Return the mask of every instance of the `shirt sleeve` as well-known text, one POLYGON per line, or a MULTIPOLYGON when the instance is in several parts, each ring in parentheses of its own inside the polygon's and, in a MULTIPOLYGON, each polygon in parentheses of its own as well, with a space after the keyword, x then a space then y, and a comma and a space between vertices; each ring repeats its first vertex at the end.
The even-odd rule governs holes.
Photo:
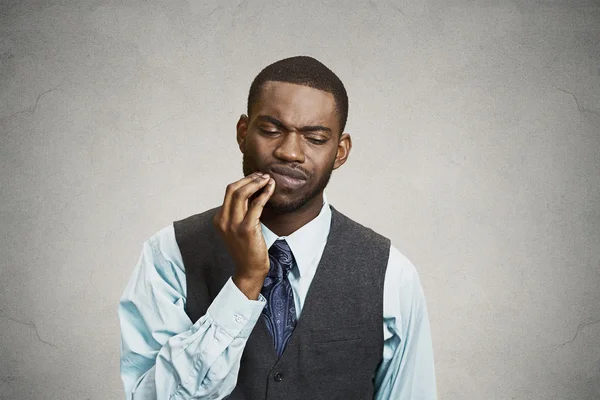
POLYGON ((193 324, 185 312, 186 290, 185 272, 171 225, 144 242, 141 254, 119 303, 118 312, 121 329, 121 375, 127 399, 220 399, 231 393, 235 387, 242 353, 251 332, 259 318, 266 302, 262 294, 258 300, 250 300, 239 290, 230 277, 208 309, 206 314, 193 324), (164 252, 171 254, 165 258, 164 252))
POLYGON ((392 245, 384 284, 384 349, 383 360, 377 371, 375 379, 375 399, 380 400, 394 399, 399 400, 437 400, 437 393, 431 333, 425 298, 418 274, 413 264, 392 245))

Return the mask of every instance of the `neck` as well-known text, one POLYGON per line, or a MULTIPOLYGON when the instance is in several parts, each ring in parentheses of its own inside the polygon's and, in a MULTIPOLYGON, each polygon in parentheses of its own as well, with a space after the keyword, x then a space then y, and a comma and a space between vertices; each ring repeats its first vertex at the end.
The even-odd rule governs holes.
POLYGON ((293 212, 282 214, 273 213, 269 208, 265 207, 261 216, 260 221, 278 236, 288 236, 308 223, 318 216, 321 210, 323 203, 323 199, 322 194, 309 201, 304 207, 293 212))

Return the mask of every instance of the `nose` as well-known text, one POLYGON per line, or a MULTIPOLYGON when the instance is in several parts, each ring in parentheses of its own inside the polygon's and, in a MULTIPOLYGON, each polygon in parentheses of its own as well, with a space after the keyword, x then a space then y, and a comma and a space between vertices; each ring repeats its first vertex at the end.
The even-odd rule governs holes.
POLYGON ((302 149, 302 134, 298 134, 294 132, 286 132, 281 139, 278 144, 274 152, 275 157, 288 162, 293 162, 304 163, 304 153, 302 149))

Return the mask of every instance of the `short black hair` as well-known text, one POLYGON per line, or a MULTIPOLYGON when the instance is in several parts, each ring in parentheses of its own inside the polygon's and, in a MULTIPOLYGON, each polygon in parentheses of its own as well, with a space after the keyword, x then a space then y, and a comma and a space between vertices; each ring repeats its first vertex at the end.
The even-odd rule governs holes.
POLYGON ((334 96, 336 112, 340 123, 340 137, 344 130, 348 114, 348 98, 346 90, 342 82, 335 73, 318 60, 309 56, 301 55, 279 60, 269 65, 260 71, 251 84, 248 97, 247 112, 249 117, 251 106, 257 101, 263 86, 267 81, 285 82, 307 86, 330 93, 334 96))

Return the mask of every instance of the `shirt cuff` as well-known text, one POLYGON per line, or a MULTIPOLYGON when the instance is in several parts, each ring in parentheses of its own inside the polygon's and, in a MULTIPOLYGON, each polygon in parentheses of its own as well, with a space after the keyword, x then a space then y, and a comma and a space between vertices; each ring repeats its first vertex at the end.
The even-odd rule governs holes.
POLYGON ((207 313, 219 327, 232 337, 248 337, 259 318, 266 303, 266 299, 260 293, 258 300, 251 300, 246 297, 233 282, 231 276, 208 308, 207 313))

